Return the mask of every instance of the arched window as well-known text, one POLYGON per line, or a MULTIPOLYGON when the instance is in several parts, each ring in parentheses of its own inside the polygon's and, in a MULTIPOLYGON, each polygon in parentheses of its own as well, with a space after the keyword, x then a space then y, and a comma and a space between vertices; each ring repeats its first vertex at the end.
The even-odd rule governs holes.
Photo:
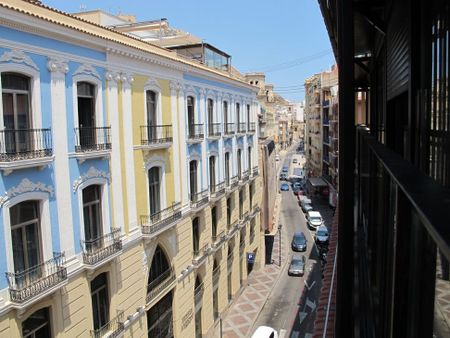
POLYGON ((197 217, 193 219, 192 224, 192 230, 193 244, 193 248, 194 256, 198 256, 199 254, 199 249, 200 233, 200 229, 199 218, 197 217))
POLYGON ((90 149, 95 148, 97 143, 96 136, 96 129, 95 94, 95 87, 93 84, 86 82, 79 82, 77 85, 78 116, 78 136, 77 145, 81 147, 81 149, 90 149))
POLYGON ((154 142, 156 140, 157 136, 157 132, 156 128, 157 124, 157 97, 155 92, 153 91, 147 90, 146 93, 146 99, 147 121, 147 133, 148 139, 150 142, 154 142))
POLYGON ((149 197, 149 206, 150 216, 152 217, 152 221, 156 221, 159 219, 154 219, 155 217, 159 217, 159 212, 161 209, 161 182, 160 167, 152 167, 148 172, 149 197))
POLYGON ((168 260, 165 254, 158 244, 155 250, 152 261, 149 274, 148 285, 148 292, 149 292, 168 277, 170 276, 171 272, 171 268, 168 260))
POLYGON ((22 322, 22 338, 51 338, 52 336, 51 328, 50 323, 51 323, 50 318, 50 312, 48 307, 39 310, 30 315, 27 319, 22 322))

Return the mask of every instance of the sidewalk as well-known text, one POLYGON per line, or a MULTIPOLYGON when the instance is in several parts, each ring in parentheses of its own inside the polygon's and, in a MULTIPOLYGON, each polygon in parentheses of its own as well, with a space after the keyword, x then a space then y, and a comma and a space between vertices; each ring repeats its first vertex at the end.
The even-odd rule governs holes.
MULTIPOLYGON (((286 262, 288 242, 284 231, 282 229, 281 267, 279 263, 279 236, 276 227, 273 232, 274 236, 274 241, 272 253, 273 264, 266 265, 259 270, 252 272, 247 281, 247 285, 239 296, 235 299, 233 303, 222 320, 223 338, 234 338, 249 337, 252 333, 252 327, 268 298, 272 290, 279 278, 282 268, 286 262)), ((276 207, 277 212, 274 218, 274 224, 278 224, 280 205, 281 199, 277 196, 275 209, 276 207)))

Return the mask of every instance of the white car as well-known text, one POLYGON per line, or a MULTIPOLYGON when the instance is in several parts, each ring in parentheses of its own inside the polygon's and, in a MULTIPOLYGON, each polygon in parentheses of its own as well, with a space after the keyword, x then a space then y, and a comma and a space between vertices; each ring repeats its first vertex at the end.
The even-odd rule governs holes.
POLYGON ((329 235, 327 227, 324 225, 322 225, 318 227, 315 234, 315 240, 318 245, 323 244, 327 245, 329 241, 329 235))
POLYGON ((323 219, 319 211, 308 211, 307 214, 306 218, 307 218, 308 227, 313 230, 317 229, 320 226, 324 224, 323 219))
POLYGON ((275 156, 275 160, 278 161, 280 160, 280 156, 278 154, 275 156))
POLYGON ((273 328, 266 326, 259 326, 255 331, 251 337, 252 338, 278 338, 278 334, 273 328))

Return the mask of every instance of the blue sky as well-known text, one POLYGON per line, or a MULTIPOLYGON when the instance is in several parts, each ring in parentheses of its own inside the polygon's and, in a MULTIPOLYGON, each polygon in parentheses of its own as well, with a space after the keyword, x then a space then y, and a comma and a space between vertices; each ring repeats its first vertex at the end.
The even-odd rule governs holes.
POLYGON ((276 1, 260 0, 230 0, 224 1, 202 0, 186 0, 182 1, 162 0, 157 1, 145 0, 124 1, 120 0, 42 0, 44 4, 70 13, 77 12, 83 7, 87 10, 101 9, 114 14, 122 13, 136 15, 139 21, 167 18, 171 26, 187 31, 201 38, 205 41, 232 55, 232 65, 241 71, 266 71, 266 81, 274 84, 276 89, 285 98, 295 102, 304 98, 303 85, 304 79, 318 72, 328 69, 335 61, 317 0, 280 0, 276 1))

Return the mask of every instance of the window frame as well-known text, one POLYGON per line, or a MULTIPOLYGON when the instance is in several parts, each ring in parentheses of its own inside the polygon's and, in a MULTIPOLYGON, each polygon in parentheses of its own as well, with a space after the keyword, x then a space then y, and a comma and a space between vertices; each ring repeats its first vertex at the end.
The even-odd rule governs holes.
POLYGON ((145 115, 143 118, 143 125, 147 125, 148 120, 147 99, 147 91, 151 91, 155 93, 155 103, 156 107, 155 111, 156 117, 156 125, 163 125, 162 118, 162 102, 161 87, 157 81, 153 79, 149 79, 145 84, 143 90, 143 104, 145 115))

